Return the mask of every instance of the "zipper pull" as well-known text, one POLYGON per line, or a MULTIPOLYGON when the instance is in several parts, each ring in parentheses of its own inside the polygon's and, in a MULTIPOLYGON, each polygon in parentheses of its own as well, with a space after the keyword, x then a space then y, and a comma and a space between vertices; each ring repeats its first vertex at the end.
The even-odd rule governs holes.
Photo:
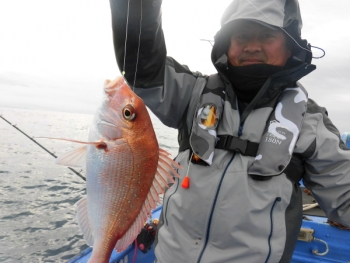
POLYGON ((238 135, 239 138, 242 134, 243 127, 242 124, 239 128, 238 135))

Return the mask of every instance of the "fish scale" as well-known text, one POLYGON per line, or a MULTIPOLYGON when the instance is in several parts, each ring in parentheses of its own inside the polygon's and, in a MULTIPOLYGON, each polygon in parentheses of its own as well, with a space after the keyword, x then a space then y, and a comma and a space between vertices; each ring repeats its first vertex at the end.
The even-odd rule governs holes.
MULTIPOLYGON (((119 146, 113 155, 104 159, 107 164, 110 160, 108 159, 114 159, 113 156, 117 156, 123 153, 126 158, 124 158, 119 163, 112 162, 119 165, 109 166, 107 167, 110 169, 104 170, 98 167, 98 164, 94 163, 92 164, 101 172, 107 175, 105 179, 100 175, 94 178, 102 181, 98 182, 91 180, 90 182, 90 177, 87 177, 87 191, 93 193, 87 197, 97 201, 95 202, 88 202, 91 206, 91 214, 95 214, 94 220, 102 224, 101 228, 109 223, 102 220, 107 219, 110 211, 114 211, 119 216, 118 219, 119 225, 123 227, 124 215, 120 214, 120 211, 123 211, 123 204, 124 198, 128 198, 127 191, 130 179, 126 178, 123 174, 130 174, 132 165, 128 156, 129 149, 125 143, 123 148, 119 146), (118 193, 113 192, 114 189, 118 189, 118 193), (114 173, 114 177, 107 176, 114 173), (93 212, 99 210, 98 214, 93 212), (113 197, 114 194, 117 197, 113 197)), ((87 173, 89 173, 88 167, 87 165, 87 173)), ((99 166, 103 166, 102 162, 99 166)), ((101 152, 97 151, 98 155, 101 152)))

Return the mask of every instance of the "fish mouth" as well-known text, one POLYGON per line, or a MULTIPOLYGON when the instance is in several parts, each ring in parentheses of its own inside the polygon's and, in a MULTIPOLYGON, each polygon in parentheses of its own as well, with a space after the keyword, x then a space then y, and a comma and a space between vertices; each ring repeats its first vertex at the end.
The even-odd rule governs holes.
POLYGON ((100 119, 99 124, 101 124, 114 127, 116 128, 118 127, 114 124, 105 120, 101 120, 100 119))

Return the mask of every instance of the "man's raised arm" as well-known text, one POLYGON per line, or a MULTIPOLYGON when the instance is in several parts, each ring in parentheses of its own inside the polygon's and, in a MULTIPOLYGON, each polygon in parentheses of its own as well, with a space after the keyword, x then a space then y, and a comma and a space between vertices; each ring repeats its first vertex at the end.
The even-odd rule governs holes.
POLYGON ((125 77, 130 86, 134 86, 135 71, 136 73, 136 81, 135 86, 141 88, 159 86, 163 86, 164 78, 164 70, 166 58, 166 48, 162 29, 161 14, 161 8, 162 0, 110 0, 112 18, 113 38, 116 58, 120 71, 125 73, 125 77))

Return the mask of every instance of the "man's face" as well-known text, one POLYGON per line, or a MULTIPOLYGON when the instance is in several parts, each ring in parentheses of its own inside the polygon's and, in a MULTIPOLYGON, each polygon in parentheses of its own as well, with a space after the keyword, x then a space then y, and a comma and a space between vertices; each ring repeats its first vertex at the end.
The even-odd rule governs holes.
POLYGON ((279 66, 284 66, 287 60, 291 56, 291 52, 287 47, 285 34, 280 30, 274 30, 254 22, 250 21, 244 21, 242 25, 235 30, 231 38, 231 43, 228 52, 228 59, 231 65, 236 66, 242 66, 256 64, 267 64, 279 66))

